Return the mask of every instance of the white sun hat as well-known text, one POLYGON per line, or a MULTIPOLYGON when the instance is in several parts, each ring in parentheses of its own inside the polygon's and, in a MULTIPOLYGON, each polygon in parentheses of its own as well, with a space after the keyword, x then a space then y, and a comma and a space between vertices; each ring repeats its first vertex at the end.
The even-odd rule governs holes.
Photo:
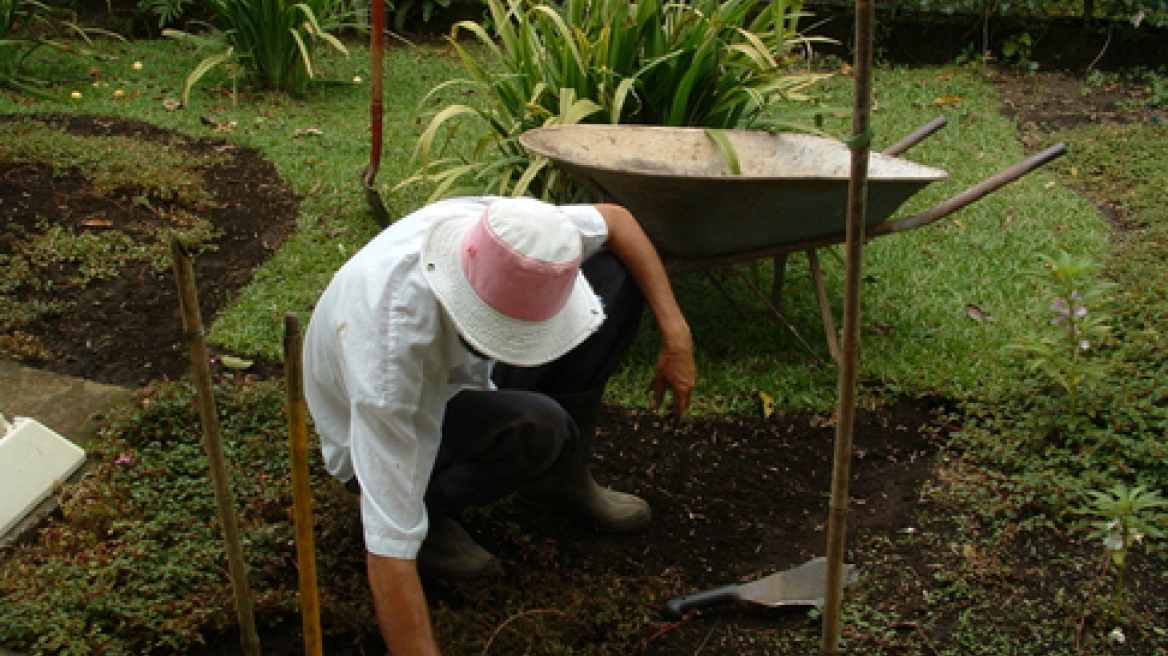
POLYGON ((472 347, 493 359, 516 366, 537 366, 559 358, 596 331, 605 318, 601 303, 581 273, 582 243, 579 230, 557 207, 534 199, 523 198, 494 200, 480 216, 454 216, 437 220, 426 235, 421 251, 424 276, 463 337, 472 347))

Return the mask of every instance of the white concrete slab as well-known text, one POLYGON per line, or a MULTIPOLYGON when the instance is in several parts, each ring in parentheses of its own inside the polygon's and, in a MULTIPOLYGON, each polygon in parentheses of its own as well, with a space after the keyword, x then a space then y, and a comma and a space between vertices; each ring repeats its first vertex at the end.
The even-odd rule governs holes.
POLYGON ((9 425, 7 421, 0 422, 0 515, 0 535, 4 535, 51 494, 58 483, 65 480, 82 465, 85 459, 85 452, 79 447, 34 419, 19 416, 9 425))

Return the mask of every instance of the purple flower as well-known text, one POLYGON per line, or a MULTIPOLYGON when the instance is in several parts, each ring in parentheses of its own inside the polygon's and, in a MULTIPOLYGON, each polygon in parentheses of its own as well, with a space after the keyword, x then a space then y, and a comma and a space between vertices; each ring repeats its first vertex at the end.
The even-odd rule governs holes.
POLYGON ((128 455, 123 455, 116 459, 114 463, 120 465, 125 464, 129 464, 133 462, 133 457, 128 455))

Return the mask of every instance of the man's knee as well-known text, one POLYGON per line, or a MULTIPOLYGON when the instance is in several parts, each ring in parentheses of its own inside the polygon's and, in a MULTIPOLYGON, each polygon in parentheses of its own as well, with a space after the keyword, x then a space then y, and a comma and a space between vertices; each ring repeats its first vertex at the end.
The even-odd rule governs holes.
POLYGON ((542 394, 524 394, 522 402, 516 403, 511 411, 510 423, 514 440, 523 460, 533 469, 541 473, 550 469, 560 456, 573 437, 575 426, 571 418, 555 400, 542 394))

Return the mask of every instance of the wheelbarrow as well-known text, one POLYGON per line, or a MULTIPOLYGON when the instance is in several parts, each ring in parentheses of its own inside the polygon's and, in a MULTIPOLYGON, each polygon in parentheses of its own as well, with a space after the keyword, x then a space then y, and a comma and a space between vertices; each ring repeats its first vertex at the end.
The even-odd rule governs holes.
MULTIPOLYGON (((838 358, 836 333, 816 249, 845 242, 851 150, 842 142, 812 135, 744 130, 718 130, 716 136, 701 128, 615 125, 575 125, 540 128, 526 132, 519 139, 530 152, 548 159, 583 185, 596 200, 619 203, 631 211, 660 252, 670 274, 719 267, 770 257, 775 259, 775 278, 770 297, 754 289, 780 319, 778 297, 788 255, 801 250, 807 254, 830 352, 838 358)), ((900 155, 946 125, 940 116, 884 151, 870 155, 865 238, 869 239, 922 227, 958 210, 1066 153, 1061 142, 921 213, 888 220, 904 202, 931 183, 949 177, 945 171, 905 160, 900 155)))

